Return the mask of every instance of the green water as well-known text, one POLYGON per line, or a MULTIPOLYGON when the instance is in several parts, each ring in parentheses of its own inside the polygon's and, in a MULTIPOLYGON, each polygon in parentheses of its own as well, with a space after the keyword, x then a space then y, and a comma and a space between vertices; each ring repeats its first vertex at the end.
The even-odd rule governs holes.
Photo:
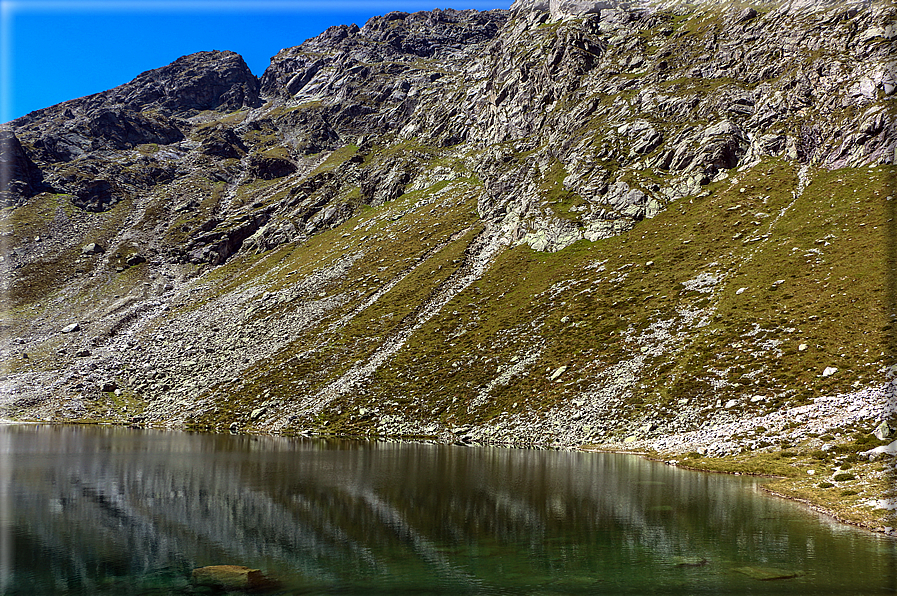
POLYGON ((272 594, 485 594, 508 595, 595 594, 895 594, 897 584, 895 541, 837 524, 792 503, 764 496, 753 479, 688 472, 625 455, 391 443, 278 439, 79 427, 0 426, 0 590, 5 594, 212 594, 215 590, 190 583, 192 568, 229 563, 257 568, 280 583, 272 594))

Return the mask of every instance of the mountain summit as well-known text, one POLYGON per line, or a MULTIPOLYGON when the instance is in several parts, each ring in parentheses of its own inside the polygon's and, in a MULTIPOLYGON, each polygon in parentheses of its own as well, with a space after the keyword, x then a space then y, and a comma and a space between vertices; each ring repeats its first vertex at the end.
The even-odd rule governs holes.
MULTIPOLYGON (((722 457, 756 471, 789 448, 816 467, 868 460, 861 453, 892 440, 895 407, 895 149, 895 6, 893 2, 683 3, 517 0, 510 10, 392 12, 357 26, 338 26, 276 55, 260 80, 234 52, 193 53, 115 89, 34 112, 6 125, 2 133, 3 264, 5 280, 3 413, 17 419, 98 421, 223 431, 394 437, 504 444, 623 447, 690 455, 696 464, 722 457)), ((883 471, 871 468, 855 501, 885 490, 883 471)))

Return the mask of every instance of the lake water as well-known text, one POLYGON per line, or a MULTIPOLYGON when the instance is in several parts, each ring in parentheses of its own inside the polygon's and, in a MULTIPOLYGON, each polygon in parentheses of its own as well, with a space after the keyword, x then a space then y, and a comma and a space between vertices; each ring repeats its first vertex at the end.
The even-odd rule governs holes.
POLYGON ((273 594, 485 594, 494 595, 609 594, 894 594, 897 582, 895 541, 835 523, 796 504, 762 495, 755 479, 689 472, 623 455, 416 444, 311 440, 160 432, 115 428, 31 426, 0 426, 0 581, 3 594, 208 594, 210 589, 190 583, 192 568, 231 563, 260 569, 280 583, 273 594), (797 575, 789 579, 759 579, 778 575, 797 575))

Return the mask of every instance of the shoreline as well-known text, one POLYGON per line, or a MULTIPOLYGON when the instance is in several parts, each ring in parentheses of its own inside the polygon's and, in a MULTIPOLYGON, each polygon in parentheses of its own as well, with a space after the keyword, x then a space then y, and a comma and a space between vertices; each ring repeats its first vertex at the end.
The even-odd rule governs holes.
MULTIPOLYGON (((873 533, 882 535, 897 540, 897 530, 891 527, 889 532, 886 526, 879 526, 845 518, 831 509, 805 498, 788 495, 771 488, 762 482, 758 485, 760 490, 770 496, 798 503, 812 511, 830 518, 834 521, 873 533)), ((787 480, 789 477, 758 473, 748 473, 719 470, 709 470, 676 464, 667 464, 690 471, 735 475, 745 475, 774 480, 787 480)), ((665 463, 662 459, 647 458, 665 463)))
POLYGON ((791 496, 781 493, 761 484, 760 490, 773 497, 779 498, 800 504, 812 511, 830 518, 834 521, 860 529, 895 540, 897 540, 897 532, 892 528, 890 532, 887 532, 885 527, 876 527, 856 521, 849 520, 839 516, 836 512, 817 504, 807 499, 791 496))
MULTIPOLYGON (((840 515, 836 511, 805 498, 789 495, 771 488, 764 483, 757 485, 761 491, 772 497, 779 498, 800 504, 813 512, 829 517, 833 521, 892 539, 897 539, 897 529, 884 526, 869 524, 861 521, 849 519, 840 515)), ((671 466, 688 471, 739 476, 749 476, 774 480, 788 480, 788 477, 758 472, 748 472, 720 469, 709 469, 686 465, 641 451, 621 450, 594 448, 580 448, 580 451, 600 453, 615 453, 635 455, 651 461, 671 466)))

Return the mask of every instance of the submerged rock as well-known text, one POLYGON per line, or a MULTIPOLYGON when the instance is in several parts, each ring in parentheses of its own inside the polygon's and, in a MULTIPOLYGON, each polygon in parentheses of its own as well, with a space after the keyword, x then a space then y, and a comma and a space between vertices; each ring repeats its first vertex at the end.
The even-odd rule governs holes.
POLYGON ((792 571, 773 568, 746 566, 733 569, 735 571, 757 580, 765 581, 789 579, 798 577, 799 573, 792 571))
POLYGON ((678 557, 673 557, 672 562, 675 567, 698 567, 708 565, 708 559, 701 557, 686 557, 676 556, 678 557))
POLYGON ((269 579, 258 569, 252 569, 247 567, 234 565, 215 565, 194 569, 192 573, 192 581, 199 585, 212 586, 229 590, 255 591, 272 587, 274 583, 269 579))

